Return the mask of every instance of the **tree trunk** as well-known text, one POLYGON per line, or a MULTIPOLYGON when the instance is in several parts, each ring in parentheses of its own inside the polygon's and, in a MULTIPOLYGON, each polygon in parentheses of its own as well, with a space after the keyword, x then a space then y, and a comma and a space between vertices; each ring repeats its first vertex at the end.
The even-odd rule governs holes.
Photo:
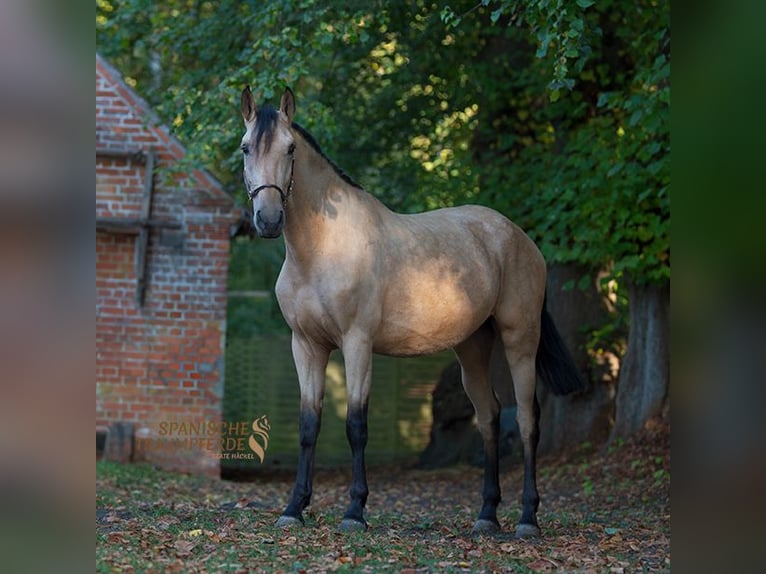
POLYGON ((572 264, 554 264, 549 267, 547 287, 548 309, 580 372, 587 383, 587 390, 574 396, 555 397, 543 384, 537 385, 541 409, 539 453, 556 452, 587 441, 597 444, 605 442, 609 435, 614 406, 614 390, 615 382, 610 371, 597 369, 590 364, 586 344, 588 330, 601 326, 609 317, 603 294, 598 291, 595 277, 587 289, 574 288, 565 290, 562 286, 571 281, 578 282, 583 275, 590 273, 588 269, 572 264))
POLYGON ((629 436, 641 430, 649 419, 662 414, 667 402, 669 383, 669 307, 670 290, 669 283, 658 285, 636 285, 628 281, 628 293, 630 308, 630 325, 627 350, 621 366, 617 391, 615 421, 610 440, 629 436))

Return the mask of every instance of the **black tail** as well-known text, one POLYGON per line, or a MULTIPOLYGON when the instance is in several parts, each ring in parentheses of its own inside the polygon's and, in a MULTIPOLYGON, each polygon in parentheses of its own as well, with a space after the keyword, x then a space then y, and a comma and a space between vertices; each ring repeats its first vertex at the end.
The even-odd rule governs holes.
POLYGON ((585 383, 581 377, 575 364, 550 315, 547 310, 547 306, 544 302, 541 321, 541 334, 536 359, 536 370, 538 375, 555 395, 564 395, 585 389, 585 383))

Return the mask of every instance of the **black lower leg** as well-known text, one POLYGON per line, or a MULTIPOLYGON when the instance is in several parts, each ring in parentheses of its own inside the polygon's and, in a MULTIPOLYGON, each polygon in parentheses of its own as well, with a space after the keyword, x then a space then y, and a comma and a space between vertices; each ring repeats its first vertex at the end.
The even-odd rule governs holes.
POLYGON ((320 414, 310 409, 303 409, 300 416, 300 446, 298 468, 295 486, 291 500, 282 515, 297 518, 303 523, 302 512, 310 502, 312 491, 313 471, 315 447, 320 428, 320 414))
POLYGON ((501 499, 501 492, 499 482, 499 454, 498 449, 499 419, 496 415, 491 423, 491 437, 484 439, 485 458, 483 492, 482 490, 483 503, 481 511, 479 515, 479 520, 486 520, 497 523, 497 507, 501 499))
POLYGON ((538 525, 536 516, 540 501, 536 485, 536 456, 539 439, 539 405, 537 399, 534 400, 534 420, 531 433, 528 440, 522 440, 524 449, 524 481, 522 497, 522 514, 519 523, 536 526, 538 525))
POLYGON ((347 416, 346 427, 347 436, 352 452, 352 481, 350 489, 350 503, 344 516, 344 520, 349 519, 365 524, 364 515, 364 509, 368 495, 368 490, 364 452, 368 439, 367 416, 367 404, 360 408, 350 408, 347 416))

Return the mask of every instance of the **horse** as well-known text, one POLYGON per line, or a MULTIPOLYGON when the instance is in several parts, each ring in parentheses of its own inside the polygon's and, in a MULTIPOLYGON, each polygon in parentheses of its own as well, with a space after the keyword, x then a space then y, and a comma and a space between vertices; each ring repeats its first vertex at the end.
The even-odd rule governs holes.
POLYGON ((496 337, 500 337, 512 375, 524 464, 522 512, 515 534, 519 537, 540 536, 537 513, 540 500, 536 484, 536 454, 539 437, 539 407, 536 397, 537 374, 556 395, 582 390, 583 383, 545 307, 546 265, 541 252, 521 228, 496 211, 475 204, 413 214, 395 214, 335 165, 305 129, 293 121, 296 108, 294 93, 286 87, 277 109, 268 104, 258 107, 249 86, 241 92, 241 111, 246 131, 241 141, 244 183, 252 208, 253 227, 260 238, 277 238, 284 233, 285 257, 275 288, 278 304, 292 332, 291 344, 300 390, 299 450, 296 480, 291 499, 275 525, 282 528, 305 524, 303 514, 312 497, 315 447, 319 432, 329 352, 340 348, 345 364, 348 406, 346 432, 352 455, 350 502, 338 528, 341 532, 367 529, 364 511, 368 495, 365 459, 372 354, 415 356, 452 348, 460 364, 463 386, 474 407, 484 449, 483 502, 472 532, 491 533, 501 530, 496 511, 501 498, 498 462, 498 437, 500 405, 489 380, 490 355, 496 337))

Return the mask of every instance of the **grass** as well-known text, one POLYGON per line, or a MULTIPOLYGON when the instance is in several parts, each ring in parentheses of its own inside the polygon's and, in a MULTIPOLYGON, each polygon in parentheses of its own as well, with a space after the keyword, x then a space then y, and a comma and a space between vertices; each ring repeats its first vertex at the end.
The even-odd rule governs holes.
POLYGON ((349 478, 347 471, 325 470, 316 475, 313 504, 306 512, 307 526, 290 531, 273 527, 291 491, 293 475, 273 474, 250 483, 236 483, 169 473, 143 465, 97 464, 96 572, 291 572, 355 571, 360 572, 537 572, 553 570, 666 572, 670 570, 669 429, 664 429, 601 451, 587 448, 540 460, 539 487, 543 500, 539 515, 544 537, 534 541, 517 541, 511 536, 519 514, 521 468, 515 468, 502 476, 504 499, 498 515, 505 531, 492 537, 471 537, 470 528, 480 503, 481 469, 465 467, 426 472, 392 467, 369 468, 370 492, 367 517, 371 524, 368 532, 345 534, 335 532, 346 503, 349 478))

